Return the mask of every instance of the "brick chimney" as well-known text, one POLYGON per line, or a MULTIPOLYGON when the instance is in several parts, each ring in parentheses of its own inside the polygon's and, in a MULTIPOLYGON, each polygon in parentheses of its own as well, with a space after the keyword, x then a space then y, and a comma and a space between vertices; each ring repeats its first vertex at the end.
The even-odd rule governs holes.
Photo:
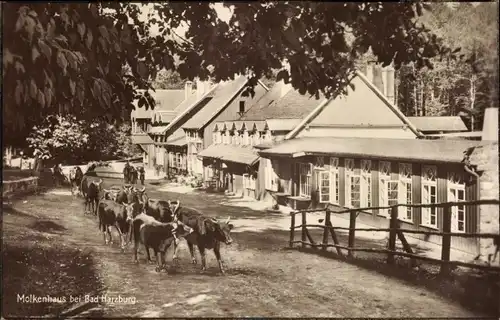
POLYGON ((192 89, 193 83, 192 81, 186 81, 185 86, 185 100, 189 98, 192 94, 193 93, 192 89))

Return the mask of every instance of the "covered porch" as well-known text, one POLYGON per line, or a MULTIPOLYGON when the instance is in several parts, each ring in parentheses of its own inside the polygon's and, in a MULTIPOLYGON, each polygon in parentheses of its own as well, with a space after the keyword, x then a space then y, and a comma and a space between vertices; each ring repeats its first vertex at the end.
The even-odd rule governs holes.
POLYGON ((259 157, 257 153, 250 148, 239 146, 220 144, 213 144, 199 153, 198 156, 203 159, 205 187, 211 189, 244 196, 256 197, 257 174, 259 157))

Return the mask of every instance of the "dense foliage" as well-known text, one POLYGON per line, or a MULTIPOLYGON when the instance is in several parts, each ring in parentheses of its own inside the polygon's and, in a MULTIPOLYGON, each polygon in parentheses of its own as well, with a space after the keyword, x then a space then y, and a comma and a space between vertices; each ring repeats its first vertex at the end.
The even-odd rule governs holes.
POLYGON ((118 120, 128 115, 133 108, 133 98, 139 98, 139 107, 147 106, 146 100, 153 101, 148 92, 138 93, 136 89, 149 89, 159 70, 176 70, 184 80, 199 77, 203 80, 210 76, 215 82, 228 79, 239 73, 249 73, 255 80, 279 69, 277 79, 285 79, 302 93, 316 94, 321 91, 328 95, 343 91, 357 59, 371 48, 378 61, 387 64, 394 61, 396 67, 414 60, 418 68, 429 64, 429 58, 452 52, 441 44, 441 40, 424 27, 415 23, 415 18, 422 13, 424 4, 407 2, 397 3, 337 3, 305 2, 233 2, 224 6, 232 6, 233 14, 229 23, 220 20, 210 2, 163 2, 154 4, 153 16, 140 20, 140 5, 120 2, 85 3, 43 2, 31 3, 7 2, 3 4, 3 54, 4 142, 9 145, 22 145, 31 128, 51 114, 70 114, 82 120, 118 120), (174 31, 184 21, 188 27, 184 40, 174 41, 174 31), (152 35, 149 28, 158 26, 160 34, 152 35), (289 63, 289 71, 285 69, 285 62, 289 63))
POLYGON ((406 115, 434 116, 439 115, 462 115, 469 119, 468 123, 471 128, 477 130, 481 129, 483 112, 486 107, 498 107, 498 3, 492 2, 474 3, 460 2, 451 7, 450 3, 437 2, 429 5, 433 8, 418 19, 427 25, 447 43, 461 47, 461 54, 465 59, 432 59, 433 69, 423 69, 419 70, 412 64, 406 65, 398 71, 399 89, 398 105, 406 115))
POLYGON ((55 163, 76 164, 86 163, 93 160, 99 159, 103 160, 112 159, 137 155, 138 151, 134 145, 130 142, 130 126, 126 125, 120 125, 117 130, 115 126, 104 123, 98 123, 81 120, 77 120, 74 116, 61 116, 49 116, 38 126, 36 126, 27 139, 29 146, 35 157, 55 163))

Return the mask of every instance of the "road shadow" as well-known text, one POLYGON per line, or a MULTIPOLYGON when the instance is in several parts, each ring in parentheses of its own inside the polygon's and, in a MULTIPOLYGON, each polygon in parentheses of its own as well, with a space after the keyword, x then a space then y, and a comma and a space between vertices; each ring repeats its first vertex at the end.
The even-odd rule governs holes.
POLYGON ((43 220, 41 221, 37 221, 33 223, 30 227, 35 230, 41 232, 52 233, 56 234, 67 230, 65 227, 52 221, 48 220, 43 220))
MULTIPOLYGON (((295 244, 293 249, 288 248, 290 232, 286 230, 272 229, 265 229, 258 231, 246 231, 231 233, 239 250, 251 249, 262 251, 295 250, 328 258, 338 260, 370 270, 389 277, 396 278, 410 285, 423 287, 442 296, 461 303, 465 307, 471 310, 480 312, 490 316, 497 315, 500 298, 500 275, 492 273, 477 272, 469 269, 455 269, 450 277, 443 277, 439 275, 439 266, 417 260, 418 267, 413 267, 408 258, 396 258, 396 264, 391 266, 387 264, 387 254, 355 252, 353 258, 348 258, 346 250, 342 250, 342 255, 338 254, 335 248, 324 250, 312 248, 308 246, 303 247, 299 244, 295 244)), ((378 240, 355 238, 355 247, 379 249, 386 249, 387 240, 383 239, 378 240)), ((339 245, 348 247, 348 234, 343 232, 336 232, 339 245)), ((321 243, 323 231, 311 228, 310 232, 311 236, 316 243, 321 243)), ((412 247, 414 253, 424 255, 427 250, 423 248, 412 247)), ((295 233, 295 240, 301 240, 301 233, 299 228, 295 233)), ((331 237, 328 243, 333 243, 331 237)))
MULTIPOLYGON (((50 316, 54 317, 61 316, 70 316, 65 312, 74 307, 75 302, 70 301, 70 297, 81 297, 94 291, 102 286, 97 276, 96 270, 91 256, 80 251, 72 249, 33 247, 24 240, 18 242, 14 245, 4 243, 3 258, 3 272, 2 279, 3 287, 2 312, 4 317, 9 318, 50 316), (42 299, 43 296, 45 300, 40 300, 33 302, 33 299, 42 299), (52 301, 47 301, 49 296, 52 301)), ((97 304, 89 304, 78 308, 82 312, 87 308, 97 307, 97 304)))

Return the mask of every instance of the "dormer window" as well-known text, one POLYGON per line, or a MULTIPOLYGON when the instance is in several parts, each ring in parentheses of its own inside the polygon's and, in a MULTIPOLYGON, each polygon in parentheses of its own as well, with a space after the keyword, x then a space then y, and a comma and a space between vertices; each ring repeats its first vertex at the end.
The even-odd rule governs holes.
POLYGON ((245 113, 245 101, 239 101, 239 114, 241 115, 245 113))

